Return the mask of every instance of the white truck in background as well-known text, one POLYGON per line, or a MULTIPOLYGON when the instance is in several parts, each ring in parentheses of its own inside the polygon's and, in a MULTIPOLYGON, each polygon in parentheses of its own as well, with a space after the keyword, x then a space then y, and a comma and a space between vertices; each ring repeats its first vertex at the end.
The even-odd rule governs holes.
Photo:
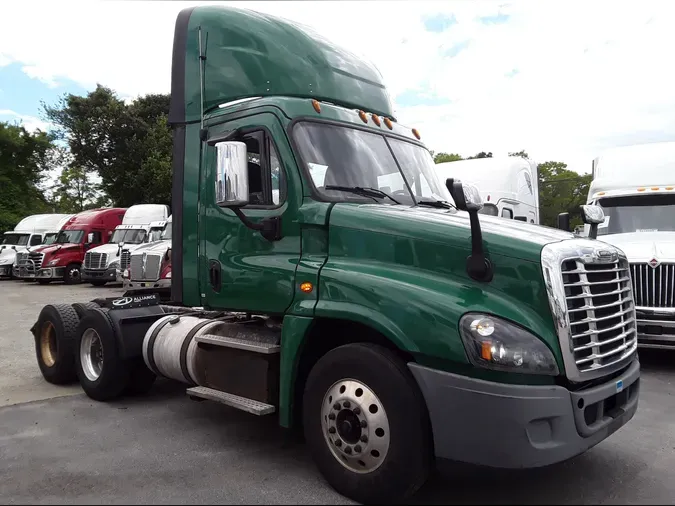
POLYGON ((35 247, 42 244, 45 236, 48 232, 58 231, 62 225, 72 215, 60 214, 38 214, 23 218, 15 227, 13 231, 5 232, 0 242, 0 277, 13 277, 15 270, 14 265, 17 259, 17 254, 27 251, 31 247, 35 247))
POLYGON ((138 204, 128 208, 120 225, 116 227, 108 243, 89 250, 85 255, 82 270, 82 280, 96 286, 102 286, 109 282, 123 282, 122 273, 122 250, 132 251, 139 246, 148 242, 152 238, 156 238, 158 233, 164 229, 162 225, 157 226, 156 222, 164 222, 169 216, 169 206, 158 204, 138 204))
POLYGON ((480 191, 484 204, 481 213, 510 219, 514 219, 530 223, 539 224, 539 202, 537 164, 531 160, 520 157, 506 156, 482 158, 440 163, 436 164, 436 171, 441 181, 445 182, 447 178, 451 178, 476 185, 480 191))
MULTIPOLYGON (((593 178, 586 203, 601 205, 605 214, 604 222, 597 229, 598 239, 616 246, 625 252, 630 265, 637 320, 638 346, 644 348, 675 349, 675 142, 663 142, 608 149, 592 161, 593 178)), ((589 236, 589 226, 585 225, 584 235, 589 236)))
POLYGON ((170 295, 171 283, 171 258, 170 254, 172 234, 172 217, 170 216, 167 221, 163 222, 163 230, 158 240, 141 245, 132 252, 124 250, 122 254, 122 263, 124 267, 122 273, 124 290, 137 292, 150 291, 166 298, 170 295))
MULTIPOLYGON (((59 233, 63 227, 74 214, 56 214, 47 216, 54 216, 54 224, 52 229, 45 231, 42 237, 42 241, 37 245, 33 245, 29 246, 22 251, 17 253, 13 266, 12 273, 13 277, 20 278, 23 270, 25 270, 29 262, 29 253, 33 250, 41 246, 48 245, 54 243, 59 233)), ((29 279, 24 280, 29 281, 29 279)))

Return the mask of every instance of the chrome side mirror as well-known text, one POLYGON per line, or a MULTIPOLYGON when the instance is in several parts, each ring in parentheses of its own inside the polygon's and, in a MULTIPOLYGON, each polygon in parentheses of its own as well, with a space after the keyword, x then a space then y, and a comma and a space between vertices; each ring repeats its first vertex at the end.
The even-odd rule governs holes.
POLYGON ((589 239, 597 239, 598 225, 604 222, 605 218, 603 209, 597 205, 582 205, 582 218, 583 222, 590 225, 589 239))
POLYGON ((215 192, 217 205, 225 207, 236 207, 248 204, 249 191, 247 147, 245 143, 237 141, 226 141, 215 144, 217 158, 216 163, 215 192))
POLYGON ((453 199, 458 209, 466 211, 472 211, 479 212, 483 207, 483 203, 482 198, 478 189, 476 186, 470 183, 465 183, 448 179, 446 182, 446 186, 450 192, 453 199))

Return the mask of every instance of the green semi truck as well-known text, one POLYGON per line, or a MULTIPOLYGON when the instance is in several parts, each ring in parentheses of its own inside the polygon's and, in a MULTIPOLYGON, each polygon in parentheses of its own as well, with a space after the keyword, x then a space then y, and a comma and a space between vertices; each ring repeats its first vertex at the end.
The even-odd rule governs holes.
MULTIPOLYGON (((364 504, 405 500, 424 483, 437 458, 507 468, 539 467, 562 461, 590 449, 629 421, 638 407, 639 379, 634 306, 626 257, 616 247, 555 229, 477 214, 482 205, 477 189, 452 179, 438 181, 431 156, 417 132, 396 122, 388 94, 377 69, 306 27, 259 13, 212 6, 183 9, 177 18, 173 50, 170 119, 173 130, 172 248, 164 260, 172 264, 172 298, 168 304, 149 294, 44 306, 33 329, 38 363, 45 378, 55 384, 78 380, 89 397, 101 401, 147 392, 158 375, 185 382, 190 399, 216 401, 262 416, 276 416, 281 427, 299 428, 323 476, 339 492, 364 504)), ((597 208, 585 208, 586 220, 594 226, 603 219, 597 208)), ((161 269, 160 262, 144 261, 143 269, 161 269)))

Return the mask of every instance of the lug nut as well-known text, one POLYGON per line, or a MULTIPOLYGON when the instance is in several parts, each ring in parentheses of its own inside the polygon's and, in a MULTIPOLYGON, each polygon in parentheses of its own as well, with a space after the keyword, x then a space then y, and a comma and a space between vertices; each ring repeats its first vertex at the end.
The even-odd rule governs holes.
POLYGON ((366 443, 368 442, 368 437, 366 435, 362 435, 360 439, 361 442, 366 443))
POLYGON ((335 427, 330 427, 329 429, 329 433, 332 434, 336 433, 336 431, 335 427))
POLYGON ((361 409, 359 407, 355 407, 353 410, 353 413, 357 415, 359 415, 361 413, 361 409))
POLYGON ((361 420, 361 428, 366 428, 367 426, 367 422, 365 420, 361 420))
POLYGON ((362 449, 360 445, 359 446, 358 444, 354 446, 354 452, 356 453, 360 453, 362 449))
POLYGON ((352 452, 352 448, 348 446, 346 448, 345 446, 344 452, 347 454, 351 454, 352 452))
POLYGON ((343 404, 344 408, 349 408, 350 406, 350 402, 345 400, 343 404))
POLYGON ((338 439, 338 440, 335 441, 335 445, 338 447, 341 447, 342 445, 342 441, 338 439))
POLYGON ((336 419, 336 415, 334 413, 330 413, 328 416, 328 417, 330 420, 334 420, 336 419))
POLYGON ((337 401, 333 406, 334 409, 336 410, 340 410, 341 407, 339 403, 337 401))

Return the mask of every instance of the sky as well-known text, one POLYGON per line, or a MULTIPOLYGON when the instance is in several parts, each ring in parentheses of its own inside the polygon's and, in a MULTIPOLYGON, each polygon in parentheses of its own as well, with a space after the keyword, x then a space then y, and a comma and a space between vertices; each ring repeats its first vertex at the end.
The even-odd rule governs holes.
MULTIPOLYGON (((468 155, 490 150, 496 155, 525 149, 536 162, 562 161, 578 173, 590 172, 591 160, 604 148, 640 143, 675 140, 675 75, 670 64, 675 32, 671 27, 675 12, 675 1, 536 0, 532 1, 448 0, 441 2, 382 0, 375 1, 217 2, 274 14, 309 25, 326 37, 375 63, 389 89, 399 123, 418 129, 429 149, 468 155)), ((169 93, 173 30, 177 13, 191 2, 63 0, 56 2, 3 2, 0 7, 0 121, 21 121, 29 128, 49 128, 41 114, 41 100, 53 105, 64 93, 84 94, 98 83, 111 87, 124 99, 148 93, 169 93)))

